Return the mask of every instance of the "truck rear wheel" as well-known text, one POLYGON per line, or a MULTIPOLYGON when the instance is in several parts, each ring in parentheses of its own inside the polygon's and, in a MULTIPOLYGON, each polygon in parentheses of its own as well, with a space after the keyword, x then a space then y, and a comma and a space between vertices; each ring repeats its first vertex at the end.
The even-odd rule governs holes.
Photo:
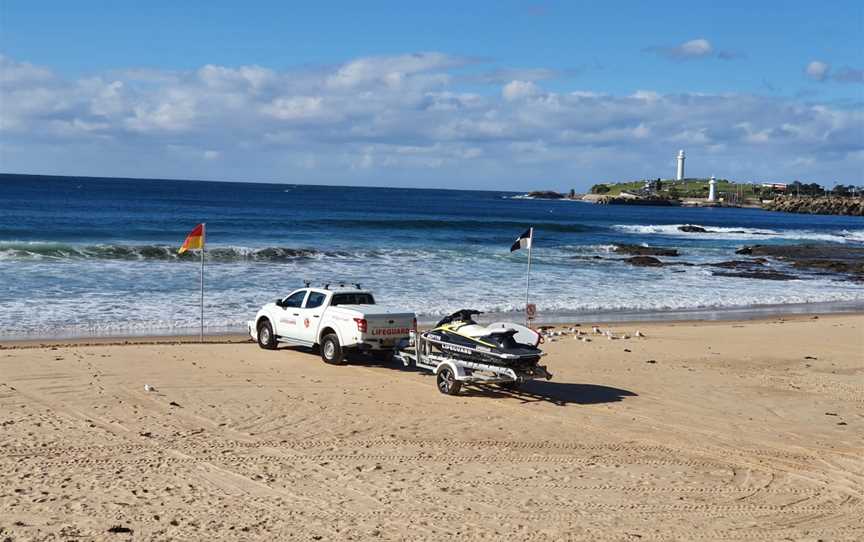
POLYGON ((277 342, 270 323, 267 319, 263 319, 258 325, 257 334, 257 341, 259 346, 264 349, 276 349, 277 345, 277 342))
POLYGON ((345 360, 344 353, 339 343, 337 335, 331 333, 324 336, 321 342, 320 350, 322 359, 326 363, 336 365, 341 365, 345 364, 345 360))
POLYGON ((457 395, 461 389, 462 383, 455 379, 455 375, 451 368, 447 366, 443 366, 438 372, 436 379, 438 388, 441 393, 449 395, 457 395))

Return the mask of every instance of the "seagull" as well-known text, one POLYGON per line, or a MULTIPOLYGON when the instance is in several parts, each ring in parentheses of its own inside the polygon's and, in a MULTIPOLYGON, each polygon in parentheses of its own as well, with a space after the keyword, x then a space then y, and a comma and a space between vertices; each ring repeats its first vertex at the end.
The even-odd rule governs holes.
POLYGON ((638 329, 635 333, 635 336, 638 337, 645 337, 645 335, 640 331, 638 329))
POLYGON ((155 387, 149 384, 145 384, 144 387, 144 391, 147 392, 152 392, 156 391, 155 387))
POLYGON ((594 326, 593 329, 593 333, 598 334, 602 333, 601 332, 600 328, 596 326, 594 326))

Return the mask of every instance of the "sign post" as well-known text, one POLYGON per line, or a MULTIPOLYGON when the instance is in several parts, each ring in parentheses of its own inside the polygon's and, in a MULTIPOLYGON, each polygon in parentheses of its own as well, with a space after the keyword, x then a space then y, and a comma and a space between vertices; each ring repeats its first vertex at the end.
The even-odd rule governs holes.
POLYGON ((200 342, 204 343, 204 266, 205 260, 204 258, 206 234, 206 223, 202 223, 201 238, 202 236, 201 245, 201 251, 200 255, 201 259, 201 270, 200 283, 201 287, 200 306, 200 342))
POLYGON ((533 227, 529 227, 528 246, 528 251, 526 281, 526 326, 531 322, 529 321, 534 317, 529 315, 528 307, 529 307, 530 278, 531 263, 531 259, 533 240, 533 227))
POLYGON ((526 321, 529 323, 536 318, 536 305, 532 303, 528 303, 526 306, 526 321))

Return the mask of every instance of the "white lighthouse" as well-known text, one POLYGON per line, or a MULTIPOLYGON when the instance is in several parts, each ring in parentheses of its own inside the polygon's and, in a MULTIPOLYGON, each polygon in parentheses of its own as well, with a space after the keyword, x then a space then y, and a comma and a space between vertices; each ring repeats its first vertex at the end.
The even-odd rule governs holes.
POLYGON ((716 181, 714 176, 712 175, 709 181, 709 190, 708 201, 713 202, 717 201, 716 196, 716 181))
POLYGON ((676 180, 684 180, 684 171, 685 153, 683 149, 678 152, 677 158, 677 171, 676 180))

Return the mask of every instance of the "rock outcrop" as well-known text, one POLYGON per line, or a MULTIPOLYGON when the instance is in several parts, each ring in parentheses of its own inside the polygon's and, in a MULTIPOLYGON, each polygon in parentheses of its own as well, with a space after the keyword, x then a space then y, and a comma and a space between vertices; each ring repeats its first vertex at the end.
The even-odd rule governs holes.
POLYGON ((685 233, 706 233, 710 234, 723 233, 735 233, 739 234, 762 235, 768 235, 764 233, 742 230, 720 230, 705 228, 705 227, 687 224, 687 225, 678 226, 678 230, 685 233))
POLYGON ((563 194, 553 191, 532 191, 527 194, 528 197, 538 199, 564 199, 566 196, 563 194))
POLYGON ((704 228, 699 226, 689 225, 678 226, 677 230, 687 233, 711 233, 710 231, 704 228))
POLYGON ((778 196, 773 201, 763 204, 763 209, 775 211, 810 214, 846 215, 853 216, 864 216, 864 197, 836 197, 832 196, 810 197, 788 196, 778 196))
POLYGON ((653 256, 676 257, 680 255, 677 249, 673 249, 630 244, 616 244, 614 248, 615 252, 635 256, 653 256))
POLYGON ((768 257, 788 262, 795 268, 821 274, 833 274, 850 275, 855 280, 864 280, 864 247, 830 243, 820 244, 809 243, 793 245, 758 245, 746 246, 736 251, 736 254, 760 257, 768 257))
POLYGON ((768 261, 764 258, 756 258, 752 260, 734 260, 719 262, 707 263, 702 265, 710 267, 716 267, 726 269, 732 269, 737 270, 758 268, 764 266, 768 261))
POLYGON ((712 272, 712 276, 725 277, 745 278, 767 280, 795 280, 799 278, 797 276, 781 272, 768 270, 754 270, 750 271, 718 271, 712 272))
POLYGON ((635 266, 648 267, 661 267, 665 265, 662 261, 654 257, 650 256, 636 256, 625 259, 624 261, 630 264, 635 266))

